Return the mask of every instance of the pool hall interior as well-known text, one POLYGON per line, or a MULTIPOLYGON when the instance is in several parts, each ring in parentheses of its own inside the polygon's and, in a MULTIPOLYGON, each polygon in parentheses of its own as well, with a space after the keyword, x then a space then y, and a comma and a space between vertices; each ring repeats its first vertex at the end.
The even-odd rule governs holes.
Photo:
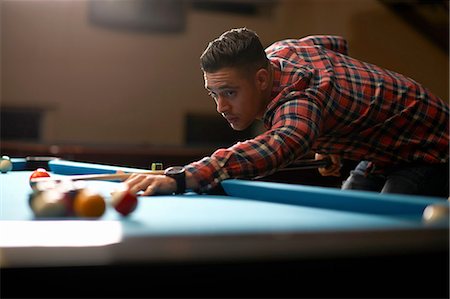
MULTIPOLYGON (((2 1, 1 56, 1 154, 13 156, 54 156, 92 162, 147 168, 151 162, 162 162, 167 166, 189 162, 209 154, 213 150, 253 136, 262 130, 259 122, 244 132, 236 132, 217 114, 214 103, 204 89, 203 77, 199 65, 199 57, 209 41, 228 29, 245 26, 254 30, 259 34, 264 47, 282 38, 298 38, 313 34, 332 34, 344 36, 349 42, 349 53, 355 57, 407 75, 422 83, 443 99, 448 99, 449 82, 448 61, 448 14, 446 1, 432 1, 428 5, 419 1, 329 0, 199 1, 195 0, 181 1, 96 1, 2 1)), ((340 184, 338 180, 316 176, 314 171, 309 171, 315 180, 306 178, 300 173, 299 184, 305 179, 312 184, 340 184)))
MULTIPOLYGON (((13 158, 36 157, 56 157, 65 160, 131 168, 149 169, 155 161, 167 167, 187 164, 209 155, 216 150, 253 137, 264 130, 262 124, 257 122, 244 131, 236 131, 217 113, 215 104, 204 87, 204 80, 198 59, 210 41, 231 28, 246 27, 256 31, 265 47, 278 40, 317 34, 339 35, 347 39, 350 56, 406 75, 421 83, 445 101, 449 101, 449 2, 445 0, 422 1, 418 0, 129 0, 116 1, 95 0, 0 0, 0 154, 13 158)), ((340 177, 324 177, 314 168, 278 172, 257 181, 338 189, 357 163, 344 159, 340 177)), ((227 264, 223 270, 229 274, 235 270, 227 264)), ((165 273, 172 271, 160 264, 158 269, 165 273)), ((313 151, 304 158, 315 158, 313 151)), ((312 260, 306 267, 315 268, 312 260)), ((285 294, 293 296, 291 287, 285 294)), ((432 293, 442 295, 443 290, 432 293)), ((322 293, 331 296, 332 292, 322 293)))

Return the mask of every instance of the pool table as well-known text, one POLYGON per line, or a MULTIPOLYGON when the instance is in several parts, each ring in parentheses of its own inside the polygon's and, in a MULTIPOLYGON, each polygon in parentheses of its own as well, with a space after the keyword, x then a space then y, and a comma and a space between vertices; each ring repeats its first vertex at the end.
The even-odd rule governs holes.
MULTIPOLYGON (((28 197, 31 191, 29 180, 32 167, 24 158, 13 158, 13 171, 0 175, 0 264, 2 268, 2 292, 5 297, 63 296, 51 286, 56 283, 69 291, 64 295, 79 297, 113 296, 140 297, 161 296, 168 297, 229 296, 276 297, 394 296, 419 297, 448 296, 448 262, 449 232, 448 217, 434 222, 425 222, 422 216, 424 209, 431 204, 449 206, 449 201, 440 198, 397 195, 383 195, 371 192, 347 191, 331 188, 247 180, 229 180, 222 182, 221 188, 210 194, 198 194, 191 192, 181 195, 169 195, 139 198, 138 207, 130 216, 123 217, 110 206, 100 219, 35 219, 28 205, 28 197), (77 288, 73 288, 73 279, 79 279, 77 288), (24 282, 31 287, 20 287, 24 282)), ((113 173, 118 170, 138 172, 144 170, 139 169, 55 159, 45 164, 53 177, 66 178, 70 175, 101 173, 113 173)), ((92 180, 85 183, 103 195, 108 203, 112 192, 121 182, 92 180)))

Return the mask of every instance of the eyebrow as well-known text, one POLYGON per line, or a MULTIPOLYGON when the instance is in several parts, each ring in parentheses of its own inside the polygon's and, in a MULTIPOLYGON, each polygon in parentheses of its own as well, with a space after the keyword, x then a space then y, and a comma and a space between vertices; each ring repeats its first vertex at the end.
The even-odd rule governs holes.
MULTIPOLYGON (((226 84, 221 86, 220 86, 217 88, 214 89, 218 91, 223 90, 232 89, 236 89, 239 87, 235 86, 234 86, 226 84)), ((212 91, 212 90, 209 86, 205 86, 205 87, 208 91, 212 91)))

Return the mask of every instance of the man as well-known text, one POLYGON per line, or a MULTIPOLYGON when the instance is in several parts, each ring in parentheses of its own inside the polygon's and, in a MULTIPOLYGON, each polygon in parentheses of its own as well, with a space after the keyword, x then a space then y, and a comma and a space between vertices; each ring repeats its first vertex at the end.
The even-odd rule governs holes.
POLYGON ((235 130, 242 130, 250 126, 257 119, 263 121, 267 131, 254 138, 225 149, 219 149, 210 156, 181 168, 169 169, 166 175, 133 175, 126 182, 133 192, 144 191, 143 195, 181 193, 187 188, 199 192, 207 191, 215 187, 222 181, 229 178, 249 178, 265 176, 287 166, 312 151, 316 152, 316 159, 331 157, 332 167, 318 169, 322 175, 340 175, 341 159, 361 161, 343 185, 342 189, 359 189, 390 193, 418 194, 448 197, 449 123, 449 106, 418 83, 400 74, 352 58, 347 55, 347 44, 343 38, 335 36, 311 36, 297 40, 292 39, 276 42, 264 50, 256 33, 245 28, 229 30, 210 43, 201 56, 201 65, 204 75, 205 87, 217 105, 217 110, 235 130))

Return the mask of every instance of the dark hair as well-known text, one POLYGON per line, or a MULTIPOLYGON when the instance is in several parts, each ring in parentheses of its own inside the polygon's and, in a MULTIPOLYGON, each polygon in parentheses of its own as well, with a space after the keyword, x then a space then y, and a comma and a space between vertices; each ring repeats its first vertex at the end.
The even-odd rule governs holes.
POLYGON ((226 67, 236 67, 253 71, 262 68, 266 68, 268 65, 268 59, 258 36, 255 32, 246 28, 240 28, 236 29, 232 29, 224 33, 218 38, 210 42, 208 46, 200 57, 201 69, 205 72, 215 72, 226 67))

